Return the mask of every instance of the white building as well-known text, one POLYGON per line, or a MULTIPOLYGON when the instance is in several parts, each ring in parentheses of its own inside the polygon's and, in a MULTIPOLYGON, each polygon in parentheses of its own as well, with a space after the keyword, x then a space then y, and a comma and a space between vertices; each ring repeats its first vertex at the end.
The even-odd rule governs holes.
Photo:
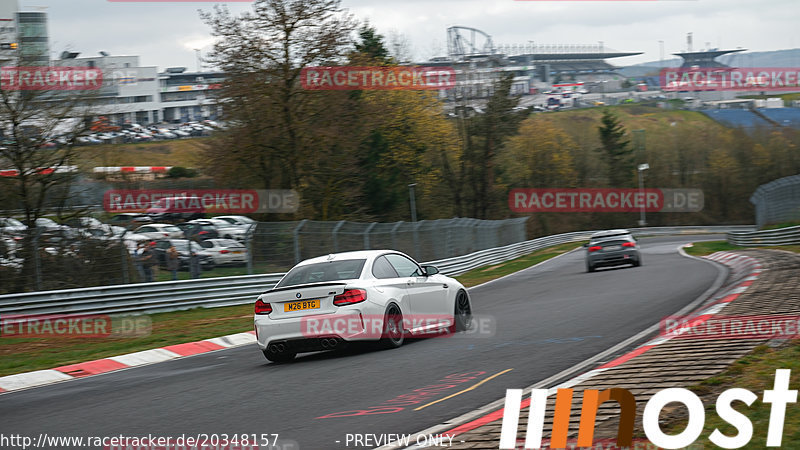
POLYGON ((95 57, 78 57, 77 53, 64 52, 61 59, 52 62, 54 66, 82 67, 100 68, 103 72, 103 87, 99 92, 100 97, 94 110, 97 116, 106 116, 111 123, 119 124, 128 123, 148 124, 162 122, 185 122, 194 120, 217 119, 220 113, 214 93, 219 89, 223 80, 222 74, 209 72, 186 73, 184 68, 172 68, 160 74, 155 66, 140 66, 139 56, 113 56, 105 54, 95 57))

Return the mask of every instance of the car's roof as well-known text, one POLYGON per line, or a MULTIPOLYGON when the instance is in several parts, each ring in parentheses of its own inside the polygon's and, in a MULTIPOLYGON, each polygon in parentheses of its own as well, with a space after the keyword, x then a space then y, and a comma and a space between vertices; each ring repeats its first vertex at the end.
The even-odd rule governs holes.
POLYGON ((614 229, 612 230, 608 230, 597 232, 591 235, 591 239, 606 237, 613 236, 626 235, 631 234, 629 230, 625 229, 614 229))
POLYGON ((325 255, 305 260, 298 264, 299 265, 313 264, 323 262, 342 260, 361 259, 373 259, 381 255, 388 253, 397 253, 402 254, 404 253, 394 250, 383 249, 381 250, 368 250, 345 252, 325 255))
POLYGON ((220 238, 214 238, 210 239, 206 239, 205 241, 207 242, 211 242, 217 244, 223 245, 226 243, 231 243, 231 242, 239 244, 239 242, 234 239, 220 238))

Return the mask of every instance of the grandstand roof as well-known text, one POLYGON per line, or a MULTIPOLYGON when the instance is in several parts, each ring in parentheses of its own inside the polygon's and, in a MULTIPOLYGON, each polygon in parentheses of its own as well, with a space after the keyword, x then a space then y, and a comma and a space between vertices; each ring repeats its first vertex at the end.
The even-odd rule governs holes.
POLYGON ((746 49, 721 50, 715 49, 714 50, 694 52, 677 53, 673 53, 673 55, 679 56, 685 60, 681 67, 684 68, 690 68, 694 66, 705 67, 730 67, 715 60, 715 58, 726 54, 746 51, 746 49))

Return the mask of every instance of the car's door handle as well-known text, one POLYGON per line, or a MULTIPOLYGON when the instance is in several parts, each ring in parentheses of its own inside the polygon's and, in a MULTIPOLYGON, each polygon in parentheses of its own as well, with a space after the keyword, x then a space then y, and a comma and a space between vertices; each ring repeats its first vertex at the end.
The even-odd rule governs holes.
POLYGON ((413 280, 407 280, 407 285, 411 285, 415 284, 415 281, 413 280))
POLYGON ((443 288, 447 289, 448 287, 448 285, 447 284, 443 284, 443 288))

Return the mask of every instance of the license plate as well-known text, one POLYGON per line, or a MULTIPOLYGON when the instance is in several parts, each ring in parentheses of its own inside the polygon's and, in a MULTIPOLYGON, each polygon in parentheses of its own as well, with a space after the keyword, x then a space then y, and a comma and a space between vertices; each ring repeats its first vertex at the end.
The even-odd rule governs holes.
POLYGON ((230 253, 235 254, 241 254, 244 252, 240 251, 233 251, 230 253))
POLYGON ((605 251, 616 250, 622 249, 621 248, 621 246, 609 246, 604 248, 605 251))
POLYGON ((316 309, 320 308, 320 300, 318 299, 316 300, 310 300, 294 302, 286 303, 284 305, 284 312, 288 312, 304 310, 316 309))

